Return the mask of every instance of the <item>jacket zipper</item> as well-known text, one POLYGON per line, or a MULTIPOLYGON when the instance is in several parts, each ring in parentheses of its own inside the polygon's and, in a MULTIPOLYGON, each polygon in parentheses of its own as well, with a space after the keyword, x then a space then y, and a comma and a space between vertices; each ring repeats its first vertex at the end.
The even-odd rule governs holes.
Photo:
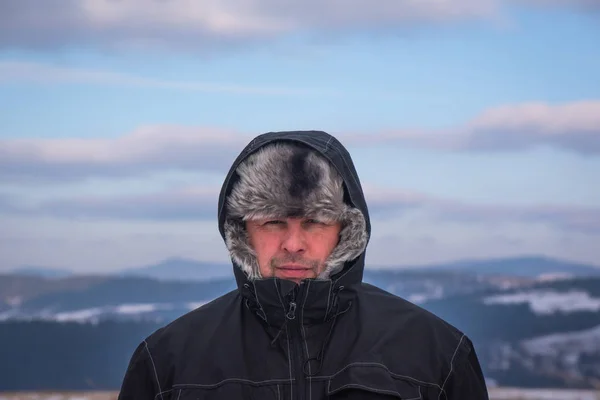
POLYGON ((302 322, 299 317, 299 313, 297 310, 297 301, 300 297, 301 288, 305 285, 294 288, 294 289, 288 303, 288 312, 286 316, 289 320, 291 327, 289 334, 289 339, 291 343, 291 360, 294 371, 296 387, 297 400, 306 399, 306 384, 303 369, 303 365, 305 357, 302 345, 303 342, 301 329, 302 327, 302 322))

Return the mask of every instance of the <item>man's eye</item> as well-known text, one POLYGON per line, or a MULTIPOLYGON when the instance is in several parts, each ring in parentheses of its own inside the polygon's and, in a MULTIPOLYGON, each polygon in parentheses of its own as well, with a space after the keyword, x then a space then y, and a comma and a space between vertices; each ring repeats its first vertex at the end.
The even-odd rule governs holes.
POLYGON ((306 223, 311 224, 322 224, 322 222, 318 220, 314 219, 310 219, 306 220, 306 223))

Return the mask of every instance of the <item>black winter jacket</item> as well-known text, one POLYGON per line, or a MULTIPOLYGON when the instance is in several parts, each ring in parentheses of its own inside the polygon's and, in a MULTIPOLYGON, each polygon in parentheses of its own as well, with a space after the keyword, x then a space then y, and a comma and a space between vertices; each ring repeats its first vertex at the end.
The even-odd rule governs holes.
MULTIPOLYGON (((249 280, 239 267, 232 267, 239 288, 181 317, 150 335, 135 349, 122 384, 118 400, 170 400, 255 399, 266 400, 317 399, 488 400, 485 382, 473 344, 462 332, 424 309, 362 281, 365 258, 365 252, 329 280, 307 280, 300 284, 276 278, 249 280)), ((236 166, 252 152, 271 141, 284 139, 303 142, 320 152, 335 165, 345 180, 348 201, 364 213, 370 233, 368 210, 359 180, 349 153, 336 139, 323 132, 272 133, 260 136, 247 146, 235 161, 224 183, 219 200, 219 229, 223 236, 224 204, 234 179, 236 166)))

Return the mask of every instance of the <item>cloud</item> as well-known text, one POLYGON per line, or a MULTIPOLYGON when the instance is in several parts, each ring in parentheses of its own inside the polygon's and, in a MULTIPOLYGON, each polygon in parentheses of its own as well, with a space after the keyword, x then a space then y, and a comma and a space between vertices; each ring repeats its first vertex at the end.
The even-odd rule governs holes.
POLYGON ((168 81, 148 78, 116 72, 90 69, 63 67, 23 61, 0 61, 0 84, 6 83, 11 84, 21 82, 41 84, 92 84, 137 87, 197 92, 245 94, 252 95, 285 96, 316 95, 321 96, 331 94, 332 91, 306 88, 270 87, 265 86, 259 87, 230 84, 208 83, 192 81, 168 81))
MULTIPOLYGON (((22 182, 27 179, 34 181, 44 180, 51 181, 79 180, 90 177, 109 177, 142 176, 150 173, 177 169, 181 170, 226 172, 231 163, 253 136, 223 129, 211 128, 159 125, 142 127, 127 135, 110 139, 0 139, 0 180, 22 182)), ((336 134, 344 144, 361 146, 417 146, 448 151, 479 152, 520 151, 542 146, 550 146, 589 156, 597 156, 600 152, 600 101, 586 101, 559 105, 535 104, 511 105, 488 110, 458 128, 447 130, 422 131, 416 130, 379 133, 336 134)))
POLYGON ((544 224, 566 232, 578 232, 586 234, 600 234, 600 207, 588 207, 565 205, 542 204, 534 205, 512 205, 467 203, 455 200, 430 196, 422 193, 408 192, 365 186, 365 193, 371 213, 374 218, 383 218, 387 219, 392 216, 417 210, 430 213, 435 220, 468 223, 497 225, 507 222, 513 222, 529 224, 544 224))
POLYGON ((553 105, 542 103, 529 103, 503 106, 487 110, 462 126, 446 130, 413 130, 395 131, 371 135, 355 134, 346 137, 349 142, 361 144, 412 145, 421 147, 460 151, 487 152, 526 150, 540 146, 550 146, 567 150, 584 155, 595 155, 600 153, 600 100, 584 101, 553 105))
POLYGON ((342 32, 350 30, 396 30, 403 26, 422 23, 443 23, 484 17, 493 14, 496 0, 425 0, 413 1, 379 0, 375 8, 370 0, 307 0, 300 2, 282 2, 278 0, 136 0, 120 1, 98 0, 3 0, 0 4, 0 47, 18 47, 40 49, 73 46, 90 46, 120 48, 144 47, 183 48, 199 50, 269 40, 288 34, 308 32, 342 32))
POLYGON ((549 205, 542 204, 533 206, 497 205, 489 205, 467 204, 442 200, 433 202, 430 205, 441 219, 463 222, 479 222, 497 224, 506 222, 539 223, 547 225, 566 232, 577 232, 587 234, 600 234, 600 207, 592 207, 549 205))
POLYGON ((574 103, 555 105, 536 103, 501 107, 489 110, 485 112, 469 124, 462 146, 468 149, 490 149, 511 150, 528 148, 540 144, 546 144, 569 149, 583 154, 600 152, 600 101, 584 101, 574 103))
MULTIPOLYGON (((447 221, 468 224, 483 224, 494 225, 510 222, 529 224, 543 224, 565 232, 577 232, 587 234, 600 234, 600 207, 590 207, 555 205, 511 205, 466 203, 454 200, 430 196, 420 193, 382 188, 366 184, 365 193, 371 214, 374 219, 388 219, 409 214, 416 211, 424 213, 437 221, 447 221)), ((26 203, 15 198, 0 198, 0 212, 10 215, 47 216, 72 219, 169 221, 210 221, 216 219, 218 199, 220 187, 189 187, 142 195, 72 197, 39 202, 28 206, 18 206, 26 203)))
POLYGON ((176 169, 198 169, 210 171, 225 171, 237 154, 250 139, 226 130, 203 128, 192 128, 177 126, 152 126, 141 128, 128 135, 112 139, 8 139, 0 140, 0 176, 21 182, 23 178, 57 180, 72 180, 95 176, 119 176, 142 175, 148 172, 176 169))
POLYGON ((556 7, 573 8, 577 8, 586 11, 596 11, 600 10, 600 2, 597 0, 510 0, 518 4, 529 4, 534 6, 545 7, 556 7))
POLYGON ((132 220, 208 220, 216 218, 219 188, 212 189, 208 188, 190 188, 155 194, 131 196, 120 198, 95 197, 77 198, 62 200, 55 200, 41 204, 34 212, 55 217, 132 220))
MULTIPOLYGON (((27 202, 15 195, 8 195, 0 196, 0 213, 18 215, 47 216, 63 218, 137 220, 171 221, 182 220, 211 220, 216 218, 218 200, 220 187, 184 187, 171 190, 139 195, 83 196, 64 197, 57 199, 34 202, 27 202)), ((397 213, 410 210, 424 206, 429 201, 429 197, 416 193, 390 190, 367 186, 365 190, 369 204, 375 214, 388 213, 397 213)))
POLYGON ((17 214, 21 212, 22 208, 18 206, 18 198, 15 196, 3 193, 0 193, 0 213, 11 214, 17 214))
POLYGON ((51 200, 33 201, 26 201, 15 196, 0 195, 0 214, 17 216, 40 217, 52 217, 69 220, 76 219, 82 220, 153 221, 184 221, 188 220, 201 221, 208 221, 216 218, 219 193, 220 187, 186 187, 140 195, 111 195, 97 196, 91 195, 56 198, 51 200))
POLYGON ((374 7, 371 0, 307 0, 299 2, 284 2, 277 0, 134 0, 121 1, 100 0, 3 0, 0 4, 0 48, 56 49, 70 47, 91 47, 123 50, 157 48, 172 50, 179 49, 202 51, 269 42, 285 36, 298 34, 337 35, 359 32, 396 32, 418 26, 490 19, 500 16, 505 7, 529 5, 540 8, 560 6, 587 11, 600 10, 597 0, 415 0, 409 1, 379 0, 374 7))

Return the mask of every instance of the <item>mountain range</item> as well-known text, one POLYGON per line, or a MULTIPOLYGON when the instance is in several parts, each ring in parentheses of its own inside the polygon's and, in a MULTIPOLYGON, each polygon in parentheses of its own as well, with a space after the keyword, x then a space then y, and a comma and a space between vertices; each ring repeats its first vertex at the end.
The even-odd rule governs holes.
MULTIPOLYGON (((93 389, 117 390, 132 350, 144 337, 168 322, 235 288, 231 266, 206 264, 180 259, 173 259, 155 265, 111 275, 37 276, 32 272, 0 275, 0 372, 0 390, 93 389), (225 277, 214 273, 227 269, 225 277)), ((543 258, 524 257, 511 259, 479 260, 409 268, 365 270, 364 280, 415 303, 452 323, 471 337, 476 346, 489 385, 525 387, 557 387, 598 388, 600 380, 600 268, 543 258)))

